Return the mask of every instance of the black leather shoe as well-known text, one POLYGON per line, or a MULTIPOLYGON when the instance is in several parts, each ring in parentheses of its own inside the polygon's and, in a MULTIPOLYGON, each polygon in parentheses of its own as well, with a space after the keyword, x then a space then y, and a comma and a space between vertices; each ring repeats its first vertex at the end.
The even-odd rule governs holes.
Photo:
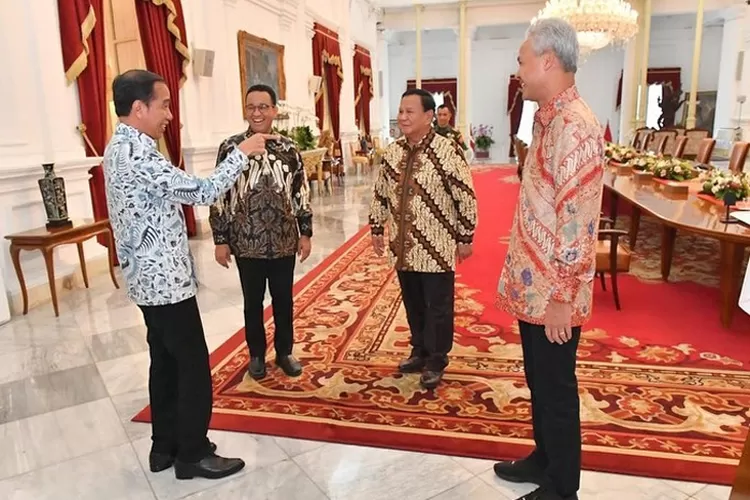
POLYGON ((226 458, 211 454, 199 461, 192 463, 175 460, 174 466, 176 479, 191 479, 196 477, 200 477, 210 479, 218 479, 226 477, 236 473, 243 469, 245 465, 244 460, 237 458, 226 458))
POLYGON ((404 373, 419 373, 425 368, 426 361, 423 357, 413 356, 409 358, 400 362, 398 368, 399 372, 404 373))
POLYGON ((292 355, 286 356, 280 356, 276 358, 276 363, 284 372, 287 376, 292 377, 297 377, 301 375, 302 371, 301 365, 297 359, 292 355))
POLYGON ((444 372, 440 371, 435 371, 425 370, 420 378, 420 383, 424 388, 429 389, 433 389, 437 387, 441 381, 443 376, 444 372))
POLYGON ((538 485, 542 485, 544 481, 544 471, 532 460, 527 458, 522 460, 512 461, 505 461, 494 464, 494 471, 497 477, 509 482, 518 483, 529 483, 538 485))
POLYGON ((518 498, 517 500, 578 500, 577 494, 572 494, 574 495, 564 497, 558 494, 553 490, 546 487, 541 487, 529 493, 518 498))
POLYGON ((266 375, 266 370, 265 359, 261 357, 251 357, 250 363, 248 368, 248 372, 252 378, 258 380, 264 378, 266 375))
MULTIPOLYGON (((154 473, 160 472, 169 468, 172 466, 175 460, 175 454, 160 453, 158 452, 151 452, 149 456, 149 461, 150 471, 154 473)), ((210 452, 214 454, 217 449, 216 444, 211 442, 210 445, 210 452)))

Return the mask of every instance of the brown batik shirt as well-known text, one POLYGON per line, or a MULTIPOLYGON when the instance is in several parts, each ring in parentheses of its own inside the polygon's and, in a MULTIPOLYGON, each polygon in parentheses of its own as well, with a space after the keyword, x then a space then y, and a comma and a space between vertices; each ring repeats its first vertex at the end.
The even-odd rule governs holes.
POLYGON ((373 235, 383 235, 388 222, 390 254, 397 270, 432 273, 449 272, 455 270, 456 249, 459 243, 468 244, 472 243, 477 220, 476 200, 470 169, 458 144, 454 141, 441 136, 432 130, 416 145, 410 145, 404 136, 386 148, 374 188, 374 196, 371 204, 369 221, 373 235))
MULTIPOLYGON (((236 184, 211 207, 209 219, 215 245, 228 244, 233 255, 242 258, 272 259, 291 256, 297 252, 299 235, 312 237, 312 212, 310 207, 308 186, 301 158, 292 140, 282 136, 278 141, 266 141, 266 155, 249 156, 249 161, 236 184)), ((220 146, 217 161, 217 166, 235 146, 253 134, 249 130, 226 139, 220 146)))

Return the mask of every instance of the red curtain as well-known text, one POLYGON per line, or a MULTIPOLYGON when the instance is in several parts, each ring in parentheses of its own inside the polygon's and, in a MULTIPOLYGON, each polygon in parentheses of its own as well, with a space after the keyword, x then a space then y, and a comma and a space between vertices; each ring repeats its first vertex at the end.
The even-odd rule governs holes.
POLYGON ((355 45, 353 61, 354 75, 355 103, 355 118, 359 128, 364 130, 366 135, 370 135, 370 103, 374 96, 372 67, 370 51, 358 45, 355 45))
MULTIPOLYGON (((457 95, 457 79, 453 78, 454 79, 423 79, 421 82, 421 88, 431 93, 442 93, 444 97, 444 104, 448 106, 451 112, 451 118, 450 122, 451 126, 455 126, 456 109, 457 109, 455 99, 457 95)), ((407 80, 407 89, 416 88, 416 80, 407 80)))
POLYGON ((324 110, 324 100, 322 86, 316 97, 316 114, 322 132, 325 125, 325 111, 330 113, 333 136, 338 140, 340 139, 340 97, 343 79, 340 45, 337 33, 315 22, 314 28, 315 32, 312 42, 313 64, 313 74, 323 77, 326 93, 327 91, 329 110, 324 110))
MULTIPOLYGON (((663 68, 648 68, 647 73, 647 85, 658 84, 662 84, 666 86, 670 92, 681 92, 681 67, 667 67, 663 68)), ((623 77, 623 73, 622 71, 619 80, 616 101, 616 109, 619 109, 621 105, 623 77)))
MULTIPOLYGON (((103 0, 58 0, 58 12, 64 69, 68 84, 77 83, 78 88, 81 122, 78 129, 84 139, 86 155, 90 157, 97 157, 103 154, 106 143, 107 106, 106 101, 106 63, 104 31, 103 0)), ((99 220, 108 219, 104 179, 101 164, 90 169, 91 177, 89 181, 94 219, 99 220)), ((98 238, 99 243, 105 245, 109 242, 103 235, 98 238)))
POLYGON ((520 79, 515 74, 510 76, 510 79, 508 89, 507 112, 510 119, 510 151, 509 156, 514 159, 515 156, 515 151, 513 138, 518 132, 522 116, 523 106, 523 98, 520 79))
MULTIPOLYGON (((187 66, 190 60, 187 45, 187 39, 182 8, 180 0, 135 0, 135 4, 141 38, 147 69, 163 76, 170 91, 173 120, 166 129, 165 140, 172 162, 184 171, 183 158, 181 148, 181 131, 179 89, 187 78, 187 66)), ((189 236, 196 235, 196 225, 193 207, 183 206, 187 231, 189 236)))

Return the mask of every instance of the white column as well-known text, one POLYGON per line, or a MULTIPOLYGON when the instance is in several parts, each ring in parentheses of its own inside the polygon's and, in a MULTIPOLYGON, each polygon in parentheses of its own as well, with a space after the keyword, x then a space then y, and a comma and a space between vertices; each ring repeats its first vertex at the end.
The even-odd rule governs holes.
MULTIPOLYGON (((340 18, 342 22, 339 28, 339 36, 342 64, 344 76, 340 98, 340 132, 342 140, 342 144, 350 142, 357 139, 358 131, 355 118, 354 99, 353 61, 354 49, 354 42, 351 35, 351 15, 349 2, 345 2, 344 8, 345 12, 341 14, 340 18)), ((343 148, 348 150, 348 145, 343 148)))
MULTIPOLYGON (((101 161, 97 158, 86 158, 82 139, 75 128, 81 123, 76 84, 67 85, 63 68, 57 4, 56 0, 40 0, 31 2, 0 1, 0 66, 11 69, 0 82, 0 93, 4 99, 0 133, 0 254, 1 279, 0 322, 8 315, 8 308, 5 293, 10 292, 14 305, 18 298, 19 285, 8 255, 8 245, 2 236, 45 225, 46 217, 37 181, 43 175, 41 163, 54 162, 57 174, 65 179, 68 209, 72 219, 91 219, 92 215, 88 170, 101 161)), ((42 285, 46 291, 44 297, 48 301, 47 279, 43 261, 39 253, 24 253, 21 259, 32 305, 38 295, 34 290, 42 285)), ((78 270, 78 259, 75 247, 55 250, 55 274, 61 279, 78 270)), ((86 259, 90 261, 107 255, 105 249, 92 241, 85 244, 86 259)))
POLYGON ((686 123, 686 127, 690 129, 695 127, 696 117, 695 119, 697 100, 697 96, 700 66, 700 59, 702 43, 703 24, 704 12, 704 0, 698 0, 698 6, 696 14, 696 25, 695 38, 693 52, 691 80, 690 91, 688 103, 688 113, 686 123))
POLYGON ((637 66, 638 59, 637 57, 638 39, 635 37, 628 42, 625 48, 624 55, 624 64, 622 78, 621 101, 620 105, 619 144, 628 144, 631 142, 635 128, 636 101, 638 92, 638 76, 640 72, 637 66))
POLYGON ((389 136, 390 124, 390 120, 397 118, 391 116, 390 105, 390 76, 389 43, 391 32, 387 30, 378 32, 378 44, 377 48, 378 56, 378 69, 373 70, 380 73, 372 75, 377 83, 375 92, 379 95, 379 102, 381 125, 382 129, 381 136, 384 140, 389 136), (382 84, 378 89, 378 84, 382 84))
POLYGON ((459 7, 459 25, 458 38, 459 54, 458 89, 458 106, 457 127, 467 141, 469 136, 468 128, 470 123, 468 115, 469 113, 469 97, 471 86, 470 82, 471 66, 470 62, 471 40, 473 37, 473 29, 469 29, 467 25, 467 4, 466 0, 461 0, 459 7))
POLYGON ((416 45, 415 64, 416 86, 417 88, 421 88, 422 78, 422 16, 423 6, 419 5, 415 5, 416 33, 416 45))
POLYGON ((745 13, 748 8, 743 6, 728 10, 723 29, 721 52, 721 58, 719 69, 715 123, 713 137, 717 137, 719 129, 740 127, 737 122, 738 114, 737 96, 744 94, 741 88, 742 75, 737 73, 738 58, 743 50, 746 19, 745 13))
POLYGON ((645 127, 648 96, 648 86, 647 81, 649 62, 650 36, 652 9, 652 0, 643 0, 642 19, 641 27, 642 31, 641 43, 639 48, 642 52, 640 62, 639 82, 637 108, 636 123, 636 128, 645 127))

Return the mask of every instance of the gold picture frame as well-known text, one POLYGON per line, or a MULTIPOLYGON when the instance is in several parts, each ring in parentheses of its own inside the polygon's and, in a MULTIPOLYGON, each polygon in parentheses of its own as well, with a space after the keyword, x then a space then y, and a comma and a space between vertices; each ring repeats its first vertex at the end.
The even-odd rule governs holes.
POLYGON ((284 69, 284 46, 253 35, 244 31, 238 31, 238 54, 240 67, 241 89, 241 100, 244 117, 245 95, 248 88, 252 85, 261 83, 271 86, 277 94, 278 100, 286 100, 286 81, 284 69))

